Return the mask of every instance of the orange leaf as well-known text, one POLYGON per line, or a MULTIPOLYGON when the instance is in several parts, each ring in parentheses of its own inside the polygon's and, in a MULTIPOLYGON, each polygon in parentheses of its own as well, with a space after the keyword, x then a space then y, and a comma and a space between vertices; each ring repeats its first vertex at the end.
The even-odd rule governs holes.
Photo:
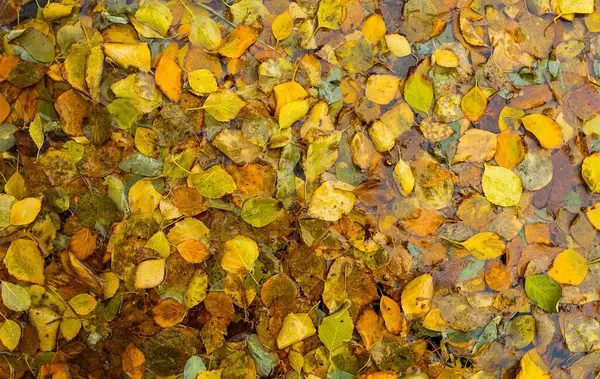
POLYGON ((201 263, 207 260, 211 255, 204 243, 196 240, 187 240, 177 245, 177 249, 182 256, 187 262, 194 263, 201 263))
POLYGON ((78 259, 83 260, 87 259, 94 251, 96 247, 97 234, 92 233, 90 229, 84 227, 72 236, 69 242, 69 249, 78 259))
POLYGON ((167 328, 172 327, 178 324, 182 321, 186 314, 185 306, 177 301, 172 299, 168 299, 163 301, 156 306, 152 309, 153 317, 156 323, 163 328, 167 328))
POLYGON ((173 59, 168 56, 162 56, 156 69, 155 78, 156 83, 162 92, 171 100, 175 102, 179 102, 182 92, 182 86, 181 82, 182 78, 182 70, 173 59))
POLYGON ((122 355, 122 366, 123 370, 130 378, 135 379, 141 379, 145 371, 146 366, 144 354, 133 344, 129 344, 124 351, 122 355))

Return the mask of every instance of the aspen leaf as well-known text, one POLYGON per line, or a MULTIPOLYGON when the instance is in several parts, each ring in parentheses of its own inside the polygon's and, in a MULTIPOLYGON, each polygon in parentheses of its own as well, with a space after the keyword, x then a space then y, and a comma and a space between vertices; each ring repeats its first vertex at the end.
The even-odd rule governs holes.
POLYGON ((600 203, 596 203, 594 207, 587 210, 586 213, 587 217, 590 222, 596 229, 600 230, 600 203))
POLYGON ((141 262, 137 267, 135 277, 135 288, 142 289, 155 287, 159 285, 163 282, 165 275, 165 261, 162 259, 152 259, 141 262))
POLYGON ((144 355, 142 351, 138 349, 134 344, 128 344, 123 353, 122 362, 122 369, 130 378, 135 379, 141 379, 143 375, 146 370, 146 360, 144 355))
POLYGON ((318 28, 325 28, 335 30, 339 29, 342 19, 342 4, 340 0, 320 0, 317 12, 318 28))
POLYGON ((497 234, 489 232, 484 232, 476 234, 460 244, 469 251, 471 255, 480 260, 487 260, 496 258, 504 254, 505 245, 497 234))
POLYGON ((486 165, 482 179, 482 188, 487 199, 493 204, 506 207, 517 205, 520 200, 523 188, 520 178, 512 171, 502 167, 486 165))
POLYGON ((307 99, 293 101, 282 106, 280 110, 279 115, 278 121, 280 128, 285 129, 289 128, 297 121, 304 117, 308 112, 310 105, 307 99))
POLYGON ((231 31, 223 40, 218 49, 218 53, 229 58, 240 58, 246 51, 256 40, 258 35, 258 31, 251 27, 242 25, 231 31))
POLYGON ((541 114, 529 114, 521 119, 524 128, 533 133, 543 147, 549 149, 553 149, 562 146, 563 142, 562 131, 559 125, 553 119, 541 114))
POLYGON ((319 326, 318 331, 319 338, 327 348, 332 353, 341 347, 344 343, 349 341, 352 337, 354 326, 347 309, 343 309, 324 318, 319 326))
POLYGON ((151 55, 147 43, 142 43, 126 44, 120 43, 104 43, 104 51, 107 57, 111 59, 119 65, 125 68, 133 67, 145 72, 150 71, 151 63, 151 55))
POLYGON ((172 299, 167 299, 162 301, 152 309, 152 312, 154 320, 159 326, 163 328, 167 328, 175 326, 181 322, 185 318, 186 313, 184 305, 177 301, 172 299))
POLYGON ((210 257, 210 253, 206 246, 203 242, 191 239, 183 242, 177 245, 177 250, 186 261, 192 263, 201 263, 205 261, 210 257))
POLYGON ((384 105, 390 103, 395 97, 398 91, 399 81, 398 77, 390 75, 371 75, 367 81, 365 93, 367 98, 368 99, 373 102, 384 105))
POLYGON ((277 220, 281 214, 281 208, 278 201, 276 199, 269 197, 259 196, 246 200, 243 205, 240 216, 247 223, 255 227, 263 227, 277 220))
POLYGON ((501 111, 498 118, 498 125, 501 132, 507 129, 514 130, 518 129, 520 124, 520 120, 525 116, 525 112, 521 109, 517 109, 506 106, 501 111))
POLYGON ((237 236, 225 242, 223 255, 221 259, 221 267, 225 270, 232 273, 242 273, 252 271, 255 262, 258 258, 259 254, 258 246, 254 240, 244 236, 237 236))
POLYGON ((526 354, 521 358, 520 365, 521 370, 517 376, 517 379, 551 379, 551 376, 547 374, 547 369, 544 364, 540 357, 535 349, 532 349, 526 354))
POLYGON ((439 332, 444 332, 449 327, 442 317, 440 310, 436 308, 427 313, 427 314, 423 320, 423 327, 427 328, 427 329, 439 332))
POLYGON ((221 198, 227 194, 233 193, 237 188, 235 182, 229 173, 220 166, 217 165, 199 173, 193 173, 191 176, 191 181, 198 192, 203 196, 213 199, 221 198))
POLYGON ((409 105, 416 110, 426 113, 429 113, 431 107, 433 102, 433 87, 430 81, 423 75, 416 72, 411 74, 405 84, 404 89, 404 98, 409 105))
POLYGON ((520 163, 522 162, 525 156, 525 149, 522 138, 519 132, 515 131, 516 130, 504 129, 497 137, 497 143, 494 158, 498 164, 498 165, 510 170, 514 168, 520 163))
POLYGON ((340 141, 343 134, 338 131, 334 132, 334 133, 317 138, 309 145, 304 162, 303 162, 305 174, 308 180, 316 178, 334 165, 338 157, 338 144, 340 141))
POLYGON ((192 20, 191 29, 189 39, 192 45, 203 48, 210 51, 218 48, 221 43, 221 33, 217 23, 209 17, 205 16, 194 16, 192 20))
POLYGON ((144 33, 146 28, 136 28, 140 34, 148 38, 159 38, 166 35, 173 19, 170 9, 166 5, 156 1, 146 1, 144 5, 138 8, 134 16, 136 20, 145 24, 154 31, 158 32, 158 36, 153 33, 144 33))
POLYGON ((154 187, 151 181, 147 180, 139 180, 130 188, 128 196, 130 208, 132 214, 139 214, 147 216, 151 216, 153 211, 157 208, 162 196, 154 187))
POLYGON ((487 105, 487 97, 483 91, 476 85, 462 98, 461 103, 461 108, 464 114, 470 121, 474 122, 478 120, 483 114, 487 105))
POLYGON ((42 147, 45 140, 44 130, 43 129, 43 125, 39 114, 36 114, 34 121, 30 124, 29 129, 29 133, 32 139, 36 145, 39 151, 42 147))
POLYGON ((77 314, 84 316, 92 312, 96 306, 97 302, 95 298, 88 294, 79 294, 70 299, 68 303, 77 314))
POLYGON ((0 340, 5 347, 11 351, 13 351, 18 345, 19 341, 21 337, 21 329, 18 323, 12 320, 6 319, 0 328, 0 340))
POLYGON ((459 140, 456 154, 454 158, 454 162, 482 162, 487 161, 493 158, 496 152, 497 146, 497 136, 490 132, 484 130, 474 129, 468 129, 465 133, 459 140))
MULTIPOLYGON (((459 59, 455 53, 451 50, 447 49, 439 49, 434 52, 433 57, 437 65, 448 68, 455 68, 459 66, 459 59)), ((471 91, 479 87, 475 86, 471 91)), ((487 104, 487 98, 486 101, 487 104)))
POLYGON ((181 82, 182 78, 182 69, 169 57, 163 55, 160 60, 155 73, 155 81, 160 90, 171 100, 178 103, 181 96, 182 90, 182 86, 181 82))
POLYGON ((191 88, 195 91, 199 93, 212 93, 217 91, 218 87, 217 82, 214 76, 209 70, 202 69, 192 71, 188 75, 188 80, 191 88))
POLYGON ((273 21, 272 26, 271 25, 273 34, 277 40, 282 40, 290 36, 293 30, 293 20, 288 10, 287 10, 277 16, 273 21))
POLYGON ((386 296, 381 297, 380 307, 381 311, 387 330, 391 333, 397 335, 404 331, 406 326, 402 313, 398 304, 392 299, 386 296))
POLYGON ((558 254, 554 260, 552 265, 547 274, 553 279, 559 283, 573 285, 579 285, 584 279, 588 270, 588 261, 577 252, 573 250, 565 250, 558 254))
POLYGON ((534 317, 530 315, 524 315, 513 318, 507 328, 506 335, 507 345, 515 349, 522 349, 530 344, 535 339, 536 323, 534 317))
POLYGON ((411 48, 409 43, 405 36, 398 34, 390 34, 385 36, 387 46, 391 53, 397 57, 405 57, 411 54, 411 48))
POLYGON ((562 295, 562 287, 555 281, 547 276, 538 274, 525 277, 525 291, 529 299, 536 305, 546 311, 557 313, 558 311, 558 303, 562 295))
POLYGON ((584 179, 591 192, 596 193, 600 193, 600 152, 597 152, 585 158, 583 161, 581 172, 584 179))
POLYGON ((41 209, 42 201, 38 198, 29 197, 22 200, 18 201, 11 206, 10 217, 10 224, 18 226, 27 225, 34 221, 41 209))
POLYGON ((73 340, 79 333, 82 327, 82 323, 75 312, 68 306, 63 313, 63 317, 60 322, 59 329, 62 336, 68 341, 73 340))
POLYGON ((203 104, 202 108, 218 121, 224 122, 229 121, 234 118, 245 105, 246 103, 240 98, 232 92, 228 90, 225 90, 220 92, 211 93, 203 104))
POLYGON ((309 207, 308 214, 309 216, 324 221, 337 221, 344 215, 350 212, 354 206, 355 197, 352 192, 336 188, 333 182, 324 182, 314 193, 309 207))
POLYGON ((20 312, 25 311, 29 309, 31 305, 31 298, 29 292, 24 287, 4 281, 2 281, 2 300, 5 306, 9 309, 16 312, 20 312))
POLYGON ((35 308, 30 308, 28 313, 30 322, 37 331, 39 342, 39 349, 42 351, 51 351, 55 348, 60 321, 60 316, 48 307, 37 307, 35 308))
POLYGON ((189 282, 184 293, 183 297, 185 306, 189 309, 201 303, 206 297, 206 293, 208 286, 208 278, 206 273, 202 270, 197 270, 192 277, 189 282))
POLYGON ((362 32, 366 39, 370 42, 375 45, 379 42, 379 40, 385 36, 386 32, 386 28, 384 20, 382 16, 378 14, 374 14, 368 18, 363 22, 362 28, 362 32))
POLYGON ((280 349, 284 349, 297 343, 316 334, 316 330, 311 319, 307 313, 289 313, 283 320, 283 324, 277 336, 277 347, 280 349))
POLYGON ((77 258, 81 260, 85 260, 93 253, 96 248, 97 242, 97 234, 93 233, 90 229, 86 228, 82 228, 72 236, 69 242, 69 249, 77 258))
POLYGON ((412 280, 405 285, 402 291, 401 299, 401 303, 404 313, 408 320, 419 319, 428 313, 430 309, 434 291, 433 284, 433 279, 431 275, 427 274, 423 274, 412 280))
POLYGON ((44 274, 44 262, 37 243, 28 239, 17 239, 11 243, 5 256, 3 261, 9 273, 17 279, 42 285, 45 281, 44 274))
POLYGON ((594 2, 590 0, 558 0, 558 5, 561 15, 580 14, 589 14, 594 12, 594 2))
POLYGON ((393 172, 395 181, 399 186, 403 195, 407 197, 411 194, 414 188, 415 184, 415 179, 411 169, 409 165, 400 158, 399 158, 394 168, 393 172))

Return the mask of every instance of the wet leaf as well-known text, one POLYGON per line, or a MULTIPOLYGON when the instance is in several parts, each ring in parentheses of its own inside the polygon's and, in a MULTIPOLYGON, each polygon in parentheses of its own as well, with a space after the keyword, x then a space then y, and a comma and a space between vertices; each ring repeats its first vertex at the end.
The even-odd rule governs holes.
POLYGON ((544 275, 533 275, 525 277, 525 290, 528 297, 534 304, 548 312, 558 312, 557 306, 559 301, 562 296, 562 287, 552 279, 544 275))

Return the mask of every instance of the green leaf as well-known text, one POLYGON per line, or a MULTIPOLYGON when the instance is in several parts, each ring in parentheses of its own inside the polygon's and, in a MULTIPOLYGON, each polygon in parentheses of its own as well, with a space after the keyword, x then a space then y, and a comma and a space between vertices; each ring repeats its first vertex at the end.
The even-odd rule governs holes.
POLYGON ((17 312, 25 311, 29 309, 31 305, 31 298, 29 292, 24 287, 4 281, 2 281, 2 299, 5 306, 11 310, 17 312))
POLYGON ((0 340, 5 347, 12 351, 17 347, 21 336, 21 329, 18 323, 12 320, 6 320, 0 328, 0 340))
POLYGON ((271 223, 277 219, 281 213, 281 209, 277 200, 270 197, 260 196, 248 200, 244 202, 241 212, 241 218, 249 224, 255 227, 262 227, 271 223))
POLYGON ((52 62, 55 58, 55 52, 53 44, 47 36, 37 29, 31 28, 27 28, 23 34, 16 39, 27 52, 32 57, 39 62, 46 63, 52 62))
POLYGON ((38 112, 29 127, 29 132, 30 136, 36 145, 39 151, 43 145, 45 138, 44 134, 43 125, 40 116, 38 112))
POLYGON ((213 199, 221 198, 227 194, 234 192, 237 188, 237 187, 231 175, 220 166, 211 166, 209 169, 199 173, 195 173, 191 175, 191 181, 198 192, 203 196, 213 199))
POLYGON ((404 89, 404 97, 407 103, 413 108, 425 113, 429 113, 433 100, 434 95, 433 92, 433 87, 430 81, 424 76, 418 73, 413 73, 406 82, 404 89))
POLYGON ((525 291, 529 299, 539 307, 548 312, 558 313, 557 305, 562 295, 562 288, 559 283, 558 283, 546 275, 539 274, 526 277, 525 280, 525 291))
POLYGON ((143 176, 150 177, 157 176, 161 174, 163 165, 162 161, 144 155, 138 152, 135 152, 126 158, 119 164, 119 168, 124 171, 129 172, 143 176))
POLYGON ((344 309, 324 318, 318 329, 318 334, 320 339, 329 350, 332 353, 352 338, 352 334, 354 329, 354 326, 347 309, 344 309))
POLYGON ((247 345, 250 356, 254 359, 257 368, 257 372, 260 377, 266 377, 270 375, 273 369, 278 363, 276 358, 272 354, 265 350, 265 349, 258 339, 257 335, 253 334, 246 338, 247 345))
POLYGON ((195 355, 188 359, 185 365, 184 369, 183 378, 186 379, 196 379, 198 375, 206 370, 206 366, 200 357, 195 355))

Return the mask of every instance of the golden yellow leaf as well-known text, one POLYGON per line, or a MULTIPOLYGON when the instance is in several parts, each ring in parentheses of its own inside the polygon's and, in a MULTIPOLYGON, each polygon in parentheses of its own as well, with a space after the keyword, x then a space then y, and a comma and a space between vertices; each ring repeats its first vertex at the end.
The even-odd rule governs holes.
POLYGON ((221 259, 221 267, 225 270, 232 273, 243 273, 252 271, 255 262, 258 258, 259 254, 258 246, 255 241, 247 237, 239 235, 225 242, 223 255, 221 259))
POLYGON ((493 166, 486 164, 482 180, 482 188, 487 199, 493 204, 506 207, 517 205, 519 203, 523 189, 522 183, 519 177, 513 172, 503 167, 493 166))
POLYGON ((154 320, 160 327, 165 328, 173 327, 180 323, 184 318, 186 314, 185 306, 179 302, 175 300, 171 299, 167 299, 162 301, 152 309, 152 312, 154 320))
POLYGON ((476 85, 462 98, 461 103, 461 108, 464 114, 470 121, 474 122, 478 120, 483 114, 487 105, 487 97, 483 91, 476 85))
POLYGON ((29 197, 22 200, 18 201, 12 205, 10 212, 10 224, 16 226, 27 225, 34 221, 41 209, 42 201, 38 198, 29 197))
POLYGON ((95 298, 88 294, 79 294, 70 299, 68 303, 73 310, 79 315, 85 316, 90 313, 96 308, 97 302, 95 298))
POLYGON ((197 240, 191 239, 183 242, 177 245, 177 250, 183 257, 187 262, 194 263, 201 263, 205 261, 210 257, 210 253, 205 244, 197 240))
POLYGON ((398 77, 390 75, 371 75, 367 81, 365 95, 369 100, 375 103, 384 105, 390 103, 396 96, 398 92, 400 79, 398 77))
POLYGON ((491 232, 483 232, 475 235, 460 244, 468 250, 471 255, 480 260, 489 260, 501 256, 504 252, 506 248, 500 237, 496 234, 491 232))
POLYGON ((448 68, 455 68, 459 66, 459 59, 457 55, 451 50, 447 49, 439 49, 434 52, 433 57, 437 65, 448 68))
POLYGON ((137 214, 142 214, 148 217, 152 216, 153 211, 157 208, 162 196, 154 187, 151 181, 147 180, 138 180, 130 189, 128 195, 131 213, 134 215, 137 214))
POLYGON ((563 284, 578 285, 584 280, 588 270, 588 261, 576 251, 568 249, 570 250, 565 250, 557 255, 553 262, 552 267, 548 270, 548 275, 556 281, 563 284))
POLYGON ((413 190, 415 185, 415 180, 414 176, 410 167, 406 162, 399 158, 394 168, 393 174, 396 182, 399 186, 403 195, 409 197, 413 190))
POLYGON ((521 119, 525 129, 533 133, 543 147, 549 149, 553 149, 562 146, 563 142, 562 130, 558 124, 553 119, 541 114, 529 114, 521 119))
POLYGON ((142 351, 138 349, 135 345, 129 343, 123 352, 122 357, 122 368, 125 373, 132 379, 142 379, 144 373, 146 369, 145 357, 142 351))
POLYGON ((294 101, 299 100, 306 98, 308 94, 302 85, 301 85, 295 81, 290 81, 285 83, 279 84, 273 87, 273 92, 275 97, 276 103, 275 117, 279 118, 279 113, 283 106, 294 101))
POLYGON ((171 100, 178 103, 182 93, 182 70, 173 59, 167 56, 162 56, 156 69, 155 78, 156 83, 160 90, 171 100))
POLYGON ((536 350, 532 349, 526 354, 521 358, 520 364, 521 370, 517 376, 517 379, 551 379, 551 376, 547 374, 547 369, 536 350))
POLYGON ((525 112, 521 109, 517 109, 506 106, 501 110, 498 119, 498 124, 500 131, 505 131, 503 130, 510 129, 515 130, 519 128, 520 120, 525 116, 525 112))
POLYGON ((216 79, 210 71, 206 69, 200 69, 192 71, 188 75, 188 79, 190 87, 195 91, 201 94, 204 93, 212 93, 217 91, 218 87, 216 79))
POLYGON ((301 100, 293 101, 286 104, 280 109, 278 121, 280 128, 284 129, 289 128, 297 121, 304 117, 307 113, 310 106, 308 98, 301 100))
POLYGON ((211 51, 219 47, 222 40, 219 25, 214 20, 207 16, 196 16, 192 19, 191 30, 189 35, 189 39, 192 45, 211 51))
POLYGON ((130 44, 118 43, 104 43, 104 51, 107 57, 111 59, 119 65, 125 68, 133 67, 145 72, 150 71, 151 63, 151 55, 149 47, 146 43, 134 43, 130 44))
POLYGON ((459 140, 456 154, 454 158, 454 162, 482 162, 487 161, 493 158, 496 152, 497 142, 497 136, 490 132, 478 129, 468 129, 465 133, 459 140))
POLYGON ((297 343, 316 334, 316 330, 312 321, 307 313, 289 313, 283 320, 283 324, 277 336, 277 347, 280 349, 284 349, 297 343))
POLYGON ((218 49, 218 53, 229 58, 240 58, 246 51, 256 40, 258 35, 258 31, 251 27, 242 25, 230 32, 225 38, 218 49))
POLYGON ((208 96, 203 105, 202 108, 214 118, 218 121, 225 122, 229 121, 235 117, 241 109, 245 106, 246 102, 244 101, 233 92, 229 90, 225 90, 213 93, 208 96))
POLYGON ((597 152, 583 159, 582 170, 581 168, 582 175, 591 192, 598 193, 600 192, 600 152, 597 152))
POLYGON ((45 281, 44 272, 44 262, 37 243, 28 239, 17 239, 12 241, 3 260, 4 264, 8 270, 9 274, 20 280, 42 285, 45 281))
POLYGON ((135 147, 143 154, 155 158, 158 156, 158 151, 159 145, 158 136, 155 131, 149 128, 137 127, 135 134, 135 147))
POLYGON ((396 335, 400 334, 406 330, 406 321, 405 321, 399 306, 394 300, 386 296, 382 296, 380 306, 381 311, 386 327, 388 331, 396 335))
POLYGON ((104 54, 100 46, 93 46, 87 58, 86 69, 86 74, 85 78, 92 102, 97 103, 100 101, 100 88, 104 66, 104 54))
POLYGON ((436 308, 429 311, 423 320, 423 327, 427 328, 427 329, 440 332, 444 332, 448 329, 448 325, 441 316, 440 310, 436 308))
POLYGON ((594 12, 594 0, 557 0, 559 11, 560 9, 560 15, 581 14, 589 14, 594 12))
POLYGON ((135 288, 140 289, 152 288, 158 286, 163 282, 165 275, 165 259, 151 259, 149 260, 143 261, 137 266, 135 280, 135 288))
POLYGON ((518 164, 522 162, 525 156, 525 149, 521 135, 518 131, 510 129, 505 129, 498 135, 497 140, 496 151, 494 158, 498 164, 498 165, 511 170, 517 166, 518 164))
POLYGON ((277 40, 282 40, 290 36, 293 30, 293 20, 288 9, 275 18, 272 24, 272 30, 273 34, 277 40))
POLYGON ((370 42, 375 45, 379 42, 379 40, 385 36, 386 32, 386 28, 384 20, 382 16, 378 14, 374 14, 365 20, 362 27, 362 32, 366 39, 370 42))
POLYGON ((386 43, 388 48, 393 55, 397 57, 405 57, 411 54, 411 48, 409 43, 405 36, 398 34, 390 34, 385 36, 386 43))
POLYGON ((422 274, 405 285, 402 291, 401 300, 402 308, 406 317, 409 321, 415 319, 419 318, 427 314, 430 309, 434 291, 433 284, 433 277, 429 274, 422 274))

